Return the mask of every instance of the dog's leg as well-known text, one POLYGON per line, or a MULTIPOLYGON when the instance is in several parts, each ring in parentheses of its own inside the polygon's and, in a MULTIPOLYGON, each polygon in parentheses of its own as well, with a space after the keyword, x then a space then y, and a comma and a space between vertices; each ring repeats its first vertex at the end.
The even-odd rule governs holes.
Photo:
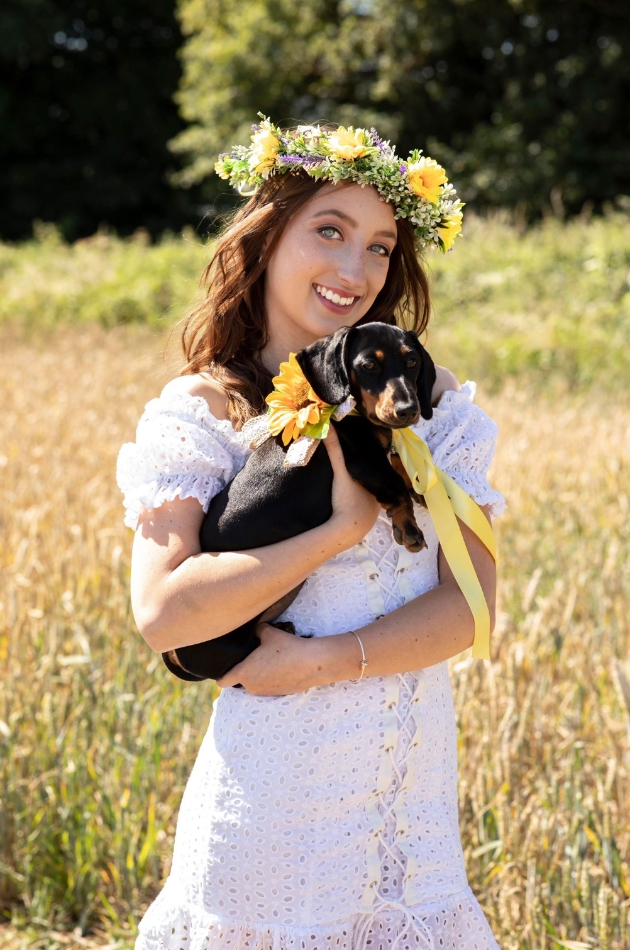
POLYGON ((376 497, 391 518, 395 540, 412 552, 421 551, 426 545, 424 536, 416 522, 410 493, 401 475, 396 472, 390 463, 387 452, 372 425, 363 417, 352 417, 335 424, 340 440, 347 468, 350 475, 372 494, 376 497))
POLYGON ((390 458, 390 463, 396 472, 402 477, 405 484, 414 500, 425 508, 427 507, 424 497, 416 492, 413 488, 411 480, 405 468, 399 455, 391 453, 390 458))
POLYGON ((424 536, 417 524, 413 510, 413 506, 410 497, 397 506, 382 505, 391 519, 394 538, 398 544, 405 546, 411 552, 417 552, 427 547, 424 536))

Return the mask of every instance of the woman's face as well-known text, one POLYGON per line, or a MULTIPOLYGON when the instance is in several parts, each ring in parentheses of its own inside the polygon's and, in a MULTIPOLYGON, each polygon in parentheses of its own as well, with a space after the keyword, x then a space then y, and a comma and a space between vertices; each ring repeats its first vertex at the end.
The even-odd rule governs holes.
POLYGON ((397 229, 392 206, 381 200, 373 187, 362 187, 354 183, 347 185, 326 185, 298 211, 285 228, 266 268, 265 301, 270 340, 267 350, 270 367, 275 358, 283 359, 289 351, 295 351, 344 326, 354 325, 369 309, 386 281, 390 257, 397 240, 397 229))

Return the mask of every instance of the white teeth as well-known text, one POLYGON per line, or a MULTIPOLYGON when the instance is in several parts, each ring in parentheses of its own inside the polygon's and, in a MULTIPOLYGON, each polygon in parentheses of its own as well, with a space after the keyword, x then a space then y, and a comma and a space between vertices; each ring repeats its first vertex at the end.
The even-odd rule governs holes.
POLYGON ((348 306, 354 303, 355 297, 344 298, 331 290, 321 285, 315 285, 315 288, 318 294, 327 299, 332 301, 336 305, 348 306))

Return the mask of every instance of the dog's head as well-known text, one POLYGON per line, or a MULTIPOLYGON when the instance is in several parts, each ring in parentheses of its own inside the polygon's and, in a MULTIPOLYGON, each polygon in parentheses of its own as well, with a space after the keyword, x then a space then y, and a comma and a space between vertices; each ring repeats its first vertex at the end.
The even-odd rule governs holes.
POLYGON ((431 393, 436 376, 433 361, 414 333, 378 321, 356 327, 344 328, 300 351, 296 357, 306 377, 319 397, 330 404, 341 404, 351 393, 357 401, 357 409, 374 424, 394 428, 409 426, 417 422, 420 415, 427 420, 432 417, 431 393))

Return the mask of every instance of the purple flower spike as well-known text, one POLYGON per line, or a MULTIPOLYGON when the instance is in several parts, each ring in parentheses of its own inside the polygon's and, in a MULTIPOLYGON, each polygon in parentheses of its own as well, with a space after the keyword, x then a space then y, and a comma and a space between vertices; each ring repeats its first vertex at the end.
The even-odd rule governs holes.
POLYGON ((387 152, 390 151, 378 134, 375 128, 371 127, 370 133, 375 146, 382 152, 387 152))
POLYGON ((401 175, 403 175, 407 173, 407 166, 403 164, 402 163, 399 167, 399 171, 401 175))
POLYGON ((280 156, 281 162, 288 164, 299 164, 308 167, 320 164, 325 160, 324 157, 319 156, 297 155, 287 155, 285 156, 280 156))
POLYGON ((262 127, 261 125, 257 124, 252 124, 251 126, 251 130, 255 132, 260 131, 262 127))

